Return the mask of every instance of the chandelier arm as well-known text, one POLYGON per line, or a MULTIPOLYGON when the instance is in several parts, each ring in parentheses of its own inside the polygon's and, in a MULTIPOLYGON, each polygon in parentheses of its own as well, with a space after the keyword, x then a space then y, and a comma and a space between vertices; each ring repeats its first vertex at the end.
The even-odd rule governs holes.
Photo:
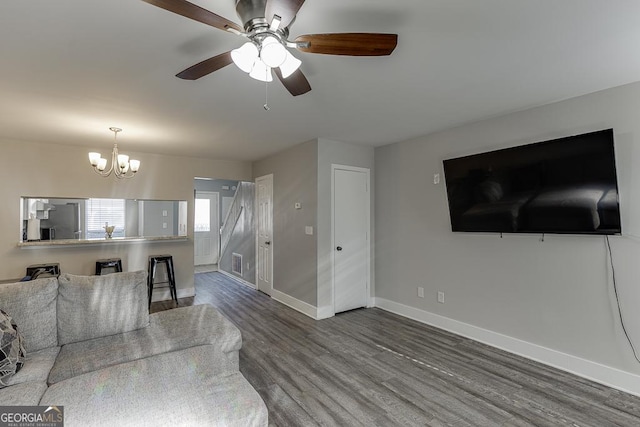
POLYGON ((99 175, 103 177, 108 177, 110 174, 112 170, 112 168, 109 169, 109 171, 99 171, 95 166, 94 168, 94 172, 99 175))
MULTIPOLYGON (((114 147, 112 153, 112 162, 110 170, 113 170, 114 173, 117 178, 121 177, 120 176, 120 172, 119 165, 117 162, 118 154, 117 143, 114 143, 114 147)), ((117 132, 116 135, 117 137, 117 132)))

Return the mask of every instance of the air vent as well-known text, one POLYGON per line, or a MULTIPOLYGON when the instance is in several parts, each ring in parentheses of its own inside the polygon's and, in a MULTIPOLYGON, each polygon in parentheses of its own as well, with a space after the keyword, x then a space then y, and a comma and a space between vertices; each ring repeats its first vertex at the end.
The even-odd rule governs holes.
POLYGON ((232 272, 240 276, 244 275, 243 274, 242 266, 243 266, 242 258, 242 254, 232 253, 232 272))

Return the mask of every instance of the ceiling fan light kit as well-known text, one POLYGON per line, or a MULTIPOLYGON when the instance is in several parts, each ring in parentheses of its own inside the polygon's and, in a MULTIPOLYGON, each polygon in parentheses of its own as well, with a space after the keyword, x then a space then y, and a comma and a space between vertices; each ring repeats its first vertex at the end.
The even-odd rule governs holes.
POLYGON ((361 33, 344 33, 303 35, 296 38, 293 42, 288 40, 290 28, 305 0, 236 0, 236 11, 244 25, 244 33, 237 24, 185 0, 142 0, 158 7, 211 26, 250 39, 240 47, 205 60, 178 73, 177 77, 190 80, 195 80, 233 63, 252 78, 265 82, 273 81, 272 70, 284 86, 294 97, 308 92, 312 89, 300 68, 302 61, 294 56, 288 49, 295 49, 307 53, 353 56, 378 56, 391 55, 397 44, 397 34, 361 33))
POLYGON ((279 41, 279 40, 272 36, 267 36, 262 40, 260 53, 260 57, 263 62, 268 66, 272 68, 276 68, 280 66, 285 61, 287 52, 283 45, 279 41))
POLYGON ((249 74, 253 68, 255 62, 259 56, 259 52, 257 47, 251 40, 239 48, 235 49, 231 51, 231 57, 236 66, 244 72, 249 74))
POLYGON ((287 78, 291 75, 301 66, 302 62, 291 54, 288 50, 285 61, 281 64, 279 68, 283 78, 287 78))
POLYGON ((264 63, 263 61, 258 58, 255 62, 249 76, 257 80, 264 82, 270 82, 274 80, 272 75, 271 68, 264 63))

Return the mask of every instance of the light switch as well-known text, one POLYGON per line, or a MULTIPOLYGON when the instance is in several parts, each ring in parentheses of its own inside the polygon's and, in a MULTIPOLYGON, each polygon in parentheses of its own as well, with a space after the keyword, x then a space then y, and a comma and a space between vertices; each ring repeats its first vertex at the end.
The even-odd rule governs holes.
POLYGON ((305 229, 305 234, 308 235, 313 235, 313 226, 306 226, 305 229))
POLYGON ((439 173, 435 173, 433 176, 433 184, 435 185, 439 184, 440 180, 440 175, 439 173))
POLYGON ((168 211, 167 210, 163 210, 162 212, 162 216, 165 217, 169 216, 168 215, 168 211))
POLYGON ((167 223, 163 222, 162 228, 165 229, 167 228, 167 223))
POLYGON ((230 187, 227 185, 223 185, 222 188, 222 190, 229 190, 230 187))

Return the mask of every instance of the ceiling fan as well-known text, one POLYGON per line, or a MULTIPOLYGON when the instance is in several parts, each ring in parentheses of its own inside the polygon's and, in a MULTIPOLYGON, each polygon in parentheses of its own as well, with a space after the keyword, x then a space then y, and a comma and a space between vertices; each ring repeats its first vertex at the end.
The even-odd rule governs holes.
POLYGON ((226 52, 205 60, 180 72, 176 76, 183 79, 196 80, 233 63, 255 79, 268 82, 272 80, 272 70, 293 97, 309 92, 311 88, 308 81, 300 69, 301 61, 293 56, 288 49, 295 49, 307 53, 354 56, 378 56, 391 55, 397 44, 397 34, 363 33, 346 33, 312 34, 299 36, 293 41, 288 40, 290 27, 305 0, 236 0, 236 11, 245 28, 216 14, 185 0, 142 0, 148 3, 169 11, 225 31, 245 37, 248 41, 239 48, 226 52))

